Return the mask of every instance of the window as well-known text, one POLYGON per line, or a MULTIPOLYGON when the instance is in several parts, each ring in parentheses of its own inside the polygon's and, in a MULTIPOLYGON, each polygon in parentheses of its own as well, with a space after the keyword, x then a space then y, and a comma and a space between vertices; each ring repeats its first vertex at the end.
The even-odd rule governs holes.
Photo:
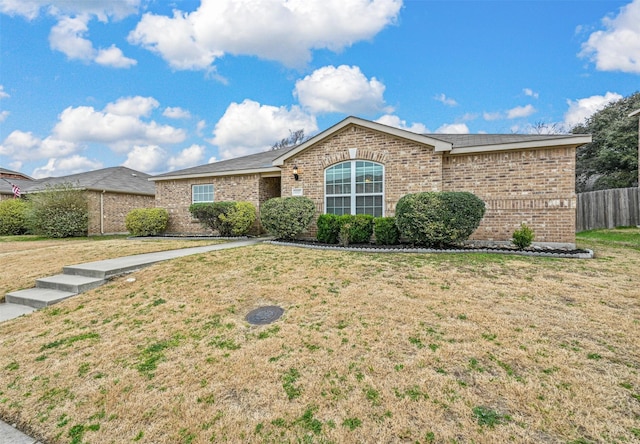
POLYGON ((356 160, 340 163, 325 170, 325 212, 338 215, 349 214, 368 214, 377 217, 383 215, 383 191, 384 173, 382 165, 373 162, 356 160))
POLYGON ((192 185, 192 203, 214 202, 214 189, 213 184, 207 184, 203 185, 192 185))

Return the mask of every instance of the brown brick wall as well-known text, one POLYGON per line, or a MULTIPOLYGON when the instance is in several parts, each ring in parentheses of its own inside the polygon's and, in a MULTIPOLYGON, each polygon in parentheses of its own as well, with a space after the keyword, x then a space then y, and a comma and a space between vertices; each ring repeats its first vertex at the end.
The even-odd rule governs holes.
POLYGON ((443 188, 447 190, 472 192, 485 201, 487 208, 485 216, 478 230, 473 234, 472 239, 505 241, 510 239, 514 230, 524 221, 535 231, 535 242, 544 242, 575 243, 575 148, 548 148, 531 150, 460 155, 445 155, 443 159, 443 188))
POLYGON ((89 209, 89 222, 88 235, 94 235, 120 233, 126 233, 125 218, 130 211, 137 208, 153 208, 155 204, 154 196, 139 195, 119 193, 88 191, 86 193, 88 199, 89 209), (103 220, 102 233, 100 224, 101 212, 100 206, 101 202, 101 196, 103 201, 103 220))
MULTIPOLYGON (((422 191, 437 191, 441 189, 442 177, 441 155, 434 153, 433 148, 383 133, 356 126, 348 126, 346 128, 298 155, 285 161, 282 174, 282 196, 292 196, 292 188, 303 188, 304 196, 311 198, 316 204, 316 217, 324 212, 324 172, 326 168, 341 162, 351 160, 370 160, 384 165, 385 171, 384 195, 385 201, 385 216, 394 215, 396 201, 405 194, 422 191), (293 175, 293 165, 298 166, 299 180, 295 181, 293 175), (354 159, 350 158, 349 148, 357 149, 354 159)), ((311 237, 315 235, 315 223, 312 223, 311 231, 302 237, 311 237)))
POLYGON ((161 181, 156 181, 156 206, 167 209, 169 213, 169 224, 167 232, 172 233, 205 233, 209 231, 201 226, 196 219, 192 218, 188 208, 192 204, 191 185, 214 184, 214 201, 249 201, 259 208, 261 196, 267 196, 269 187, 265 185, 265 190, 261 193, 261 181, 265 181, 257 173, 249 175, 225 176, 218 177, 161 181))

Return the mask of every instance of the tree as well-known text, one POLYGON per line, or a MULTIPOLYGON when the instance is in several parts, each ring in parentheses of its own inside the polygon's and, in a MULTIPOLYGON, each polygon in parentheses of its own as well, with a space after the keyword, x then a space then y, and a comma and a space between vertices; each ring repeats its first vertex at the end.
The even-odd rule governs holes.
POLYGON ((294 132, 290 130, 290 134, 288 137, 284 138, 277 142, 272 146, 271 150, 276 150, 295 146, 307 140, 304 133, 304 129, 301 129, 294 132))
POLYGON ((29 210, 27 216, 27 223, 32 233, 54 238, 61 238, 87 235, 89 214, 87 197, 84 191, 70 183, 63 183, 47 187, 44 191, 28 193, 29 210))
POLYGON ((632 187, 638 185, 638 117, 629 117, 630 113, 640 108, 640 91, 609 104, 604 108, 591 116, 582 124, 577 125, 570 131, 574 134, 592 134, 593 138, 592 142, 579 148, 577 153, 576 166, 576 191, 580 192, 604 189, 632 187))

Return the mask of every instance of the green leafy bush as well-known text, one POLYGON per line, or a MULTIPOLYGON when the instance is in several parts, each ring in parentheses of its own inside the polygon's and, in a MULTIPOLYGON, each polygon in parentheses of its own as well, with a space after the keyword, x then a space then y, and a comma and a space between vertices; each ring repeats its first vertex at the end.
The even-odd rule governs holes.
POLYGON ((339 216, 332 214, 323 214, 318 217, 317 224, 317 241, 329 244, 334 244, 338 243, 338 239, 340 230, 339 216))
POLYGON ((374 232, 376 243, 380 245, 394 245, 398 243, 400 235, 399 231, 397 227, 395 217, 378 217, 374 219, 374 232))
POLYGON ((396 223, 401 235, 415 244, 437 247, 459 243, 467 239, 479 225, 485 211, 485 203, 473 194, 468 192, 423 192, 403 196, 396 205, 396 223))
POLYGON ((312 220, 315 213, 315 205, 311 199, 301 196, 287 197, 273 198, 267 201, 261 206, 260 217, 262 225, 270 234, 279 238, 288 239, 294 239, 301 233, 306 230, 312 220))
POLYGON ((7 200, 0 201, 0 235, 17 235, 24 234, 27 230, 27 215, 28 205, 23 199, 9 199, 7 200))
POLYGON ((71 183, 64 183, 53 186, 48 186, 43 192, 30 193, 28 197, 29 207, 27 214, 27 223, 29 230, 34 234, 55 238, 86 236, 88 231, 88 221, 89 217, 87 196, 84 191, 76 188, 71 183))
POLYGON ((139 208, 130 211, 125 218, 125 228, 134 236, 153 236, 163 233, 167 228, 169 216, 167 210, 162 208, 139 208))
POLYGON ((366 243, 370 241, 373 234, 373 226, 374 216, 363 214, 359 214, 355 215, 344 215, 339 217, 340 226, 349 225, 348 234, 349 242, 357 244, 366 243))
POLYGON ((234 202, 234 205, 226 212, 221 213, 218 217, 225 228, 226 231, 230 231, 230 234, 234 236, 244 236, 249 232, 256 220, 256 207, 250 202, 243 201, 239 202, 234 202))
POLYGON ((189 210, 193 216, 205 227, 217 232, 221 236, 239 236, 246 235, 250 230, 256 219, 256 208, 251 202, 220 201, 211 203, 197 203, 190 205, 189 210))
POLYGON ((529 247, 532 243, 534 239, 535 235, 532 229, 528 227, 525 223, 522 223, 519 229, 516 229, 513 234, 512 239, 513 244, 519 249, 523 249, 529 247))

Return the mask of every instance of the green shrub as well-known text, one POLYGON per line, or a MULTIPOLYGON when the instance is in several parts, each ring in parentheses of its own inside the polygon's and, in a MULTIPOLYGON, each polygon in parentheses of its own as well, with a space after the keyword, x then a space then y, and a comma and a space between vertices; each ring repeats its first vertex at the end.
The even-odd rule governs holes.
POLYGON ((352 224, 350 223, 350 219, 349 215, 340 216, 341 222, 339 230, 339 234, 338 238, 340 245, 346 247, 351 243, 351 232, 352 224))
POLYGON ((415 244, 437 247, 459 243, 467 239, 479 225, 485 211, 485 203, 476 196, 468 192, 423 192, 403 196, 396 205, 396 223, 401 235, 415 244))
POLYGON ((27 215, 28 205, 23 199, 9 199, 7 200, 0 201, 0 235, 4 236, 9 235, 17 235, 24 234, 27 230, 27 215))
POLYGON ((89 217, 87 196, 84 191, 76 188, 71 183, 65 183, 52 186, 48 186, 44 191, 28 194, 29 209, 27 213, 27 223, 29 230, 34 234, 55 238, 86 236, 88 231, 88 221, 89 217))
POLYGON ((532 229, 528 227, 525 223, 522 223, 519 229, 516 229, 513 234, 512 239, 513 244, 519 249, 523 249, 529 247, 532 243, 534 239, 535 235, 532 229))
POLYGON ((318 217, 317 224, 317 240, 320 242, 330 244, 334 244, 338 243, 338 239, 340 230, 339 216, 332 214, 323 214, 318 217))
POLYGON ((153 236, 163 233, 167 228, 169 216, 167 210, 162 208, 139 208, 130 211, 125 218, 125 225, 127 230, 134 236, 153 236))
POLYGON ((229 209, 226 213, 221 213, 218 217, 222 223, 226 230, 230 231, 230 234, 234 236, 244 236, 249 232, 256 220, 256 207, 250 202, 246 202, 234 202, 234 206, 229 209))
POLYGON ((361 244, 370 242, 373 232, 373 226, 374 216, 363 214, 359 214, 355 215, 345 215, 339 217, 341 225, 349 224, 349 239, 350 243, 361 244))
POLYGON ((274 198, 267 201, 261 206, 260 217, 262 225, 270 234, 276 237, 286 239, 294 239, 301 233, 306 230, 312 220, 315 213, 315 205, 311 199, 301 196, 289 197, 274 198))
POLYGON ((382 245, 394 245, 398 243, 400 234, 396 224, 396 219, 393 217, 378 217, 374 219, 374 232, 376 243, 382 245))
POLYGON ((237 202, 227 201, 220 201, 222 202, 204 203, 197 203, 193 204, 188 208, 194 218, 195 218, 205 227, 217 232, 221 236, 232 236, 233 234, 232 224, 228 220, 228 216, 235 206, 237 202))

